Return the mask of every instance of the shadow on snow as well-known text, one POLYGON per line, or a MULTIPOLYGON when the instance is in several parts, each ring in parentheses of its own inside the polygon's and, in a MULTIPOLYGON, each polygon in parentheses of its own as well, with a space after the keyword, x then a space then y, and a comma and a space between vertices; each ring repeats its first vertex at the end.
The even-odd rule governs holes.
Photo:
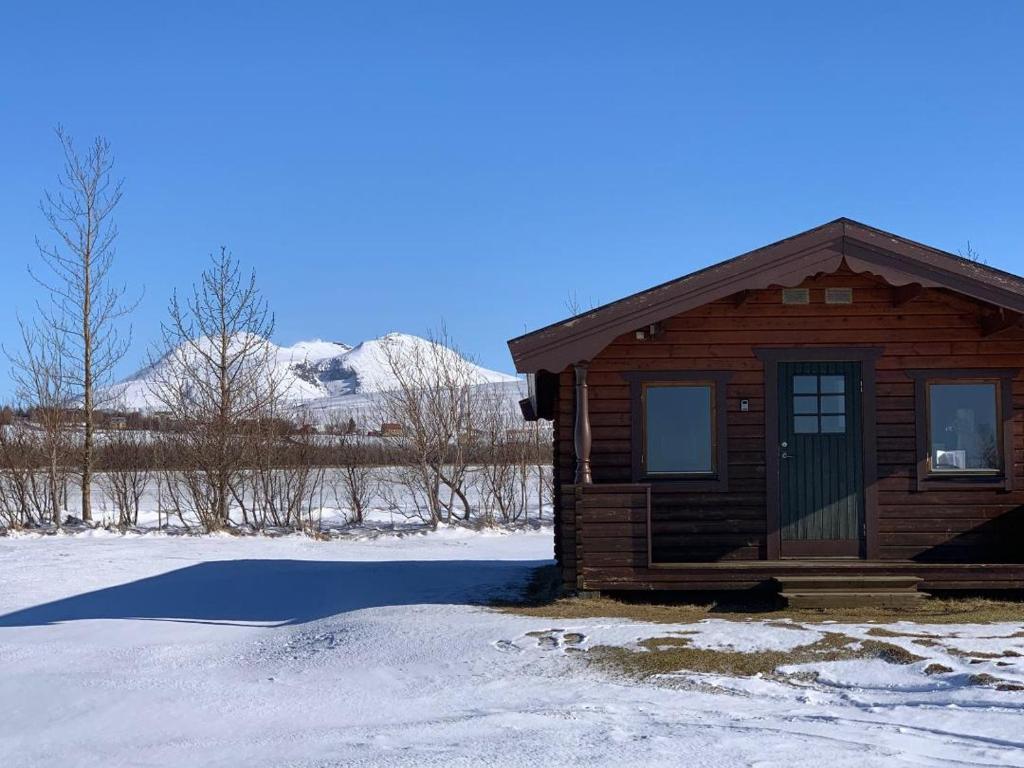
POLYGON ((526 584, 533 569, 548 563, 544 561, 427 561, 339 562, 245 559, 205 562, 136 581, 46 603, 0 616, 0 627, 42 626, 83 619, 137 619, 219 624, 295 625, 365 608, 426 604, 480 604, 492 599, 517 593, 526 584))

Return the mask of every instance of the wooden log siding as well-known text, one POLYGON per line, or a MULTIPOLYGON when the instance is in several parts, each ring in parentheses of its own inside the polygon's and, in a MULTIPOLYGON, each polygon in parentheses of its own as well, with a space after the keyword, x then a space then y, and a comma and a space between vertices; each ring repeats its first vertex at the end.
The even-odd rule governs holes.
POLYGON ((569 591, 575 589, 577 579, 576 560, 575 493, 573 486, 564 484, 559 480, 559 468, 564 460, 561 454, 560 441, 560 426, 565 420, 560 415, 556 406, 553 424, 553 456, 554 474, 553 515, 555 523, 554 528, 554 554, 562 575, 562 589, 569 591))
POLYGON ((1014 491, 952 487, 940 490, 918 491, 915 382, 905 373, 910 370, 991 369, 1024 368, 1024 330, 1015 327, 985 338, 981 325, 989 308, 945 289, 925 289, 911 296, 869 276, 839 273, 807 280, 811 304, 783 306, 780 288, 748 292, 742 303, 730 297, 664 320, 657 336, 640 341, 631 333, 619 337, 591 360, 588 372, 593 500, 577 518, 573 440, 574 371, 569 367, 560 375, 555 438, 562 535, 572 527, 577 541, 562 544, 558 555, 576 577, 577 586, 588 589, 652 589, 713 588, 726 582, 746 588, 779 571, 781 564, 767 561, 764 366, 755 354, 755 348, 878 346, 883 350, 877 361, 876 413, 878 528, 878 560, 896 573, 910 566, 925 570, 931 587, 970 588, 1021 586, 1024 570, 973 564, 1024 563, 1024 376, 1018 373, 1013 382, 1013 452, 1006 459, 1015 475, 1014 491), (638 543, 642 497, 646 505, 646 491, 621 489, 634 481, 631 464, 632 435, 629 386, 623 372, 648 371, 732 371, 726 390, 729 487, 722 493, 692 492, 650 484, 653 555, 662 566, 651 567, 638 543), (853 305, 825 305, 824 290, 829 287, 853 288, 853 305), (669 564, 703 563, 708 567, 674 567, 669 564), (740 401, 748 401, 749 411, 741 412, 740 401), (609 533, 623 531, 620 542, 609 533))
POLYGON ((576 485, 576 492, 579 539, 586 565, 625 566, 631 568, 646 567, 649 559, 648 512, 650 505, 650 486, 641 484, 604 484, 600 485, 576 485))

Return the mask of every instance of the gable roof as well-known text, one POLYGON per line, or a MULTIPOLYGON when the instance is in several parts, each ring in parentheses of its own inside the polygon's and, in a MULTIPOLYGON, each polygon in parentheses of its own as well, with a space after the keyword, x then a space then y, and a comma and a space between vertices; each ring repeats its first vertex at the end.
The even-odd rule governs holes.
POLYGON ((836 272, 844 261, 853 272, 875 274, 895 286, 916 285, 935 288, 945 288, 1005 310, 1024 315, 1024 282, 1023 278, 843 217, 802 233, 512 339, 508 343, 517 370, 522 373, 557 372, 574 363, 590 359, 620 335, 739 292, 777 286, 794 287, 815 274, 836 272))

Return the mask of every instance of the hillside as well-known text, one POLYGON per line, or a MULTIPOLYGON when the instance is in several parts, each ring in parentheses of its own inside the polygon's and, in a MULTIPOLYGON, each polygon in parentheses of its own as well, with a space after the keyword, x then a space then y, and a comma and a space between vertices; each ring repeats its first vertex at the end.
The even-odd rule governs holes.
MULTIPOLYGON (((434 346, 434 342, 411 334, 391 333, 352 346, 339 342, 313 339, 285 347, 271 345, 276 376, 284 383, 287 399, 297 407, 304 408, 322 418, 368 409, 376 393, 394 388, 396 381, 387 360, 387 349, 393 350, 406 359, 414 357, 430 364, 452 365, 458 363, 468 365, 474 384, 506 392, 510 400, 522 398, 523 384, 517 377, 481 367, 465 360, 453 350, 434 346)), ((118 409, 148 411, 161 410, 161 405, 153 393, 167 373, 167 359, 172 354, 186 354, 179 349, 161 360, 140 370, 111 388, 109 401, 118 409)))

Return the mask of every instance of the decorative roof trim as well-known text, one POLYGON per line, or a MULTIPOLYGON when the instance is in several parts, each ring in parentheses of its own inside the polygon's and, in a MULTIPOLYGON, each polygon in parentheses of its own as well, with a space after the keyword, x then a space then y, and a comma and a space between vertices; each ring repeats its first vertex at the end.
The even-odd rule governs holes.
POLYGON ((763 289, 772 286, 794 287, 810 276, 835 272, 845 262, 853 272, 875 274, 895 286, 917 285, 944 288, 997 307, 1024 313, 1024 278, 879 230, 843 217, 797 235, 510 340, 508 344, 518 372, 531 373, 543 370, 557 372, 576 362, 591 359, 618 336, 742 291, 763 289))

